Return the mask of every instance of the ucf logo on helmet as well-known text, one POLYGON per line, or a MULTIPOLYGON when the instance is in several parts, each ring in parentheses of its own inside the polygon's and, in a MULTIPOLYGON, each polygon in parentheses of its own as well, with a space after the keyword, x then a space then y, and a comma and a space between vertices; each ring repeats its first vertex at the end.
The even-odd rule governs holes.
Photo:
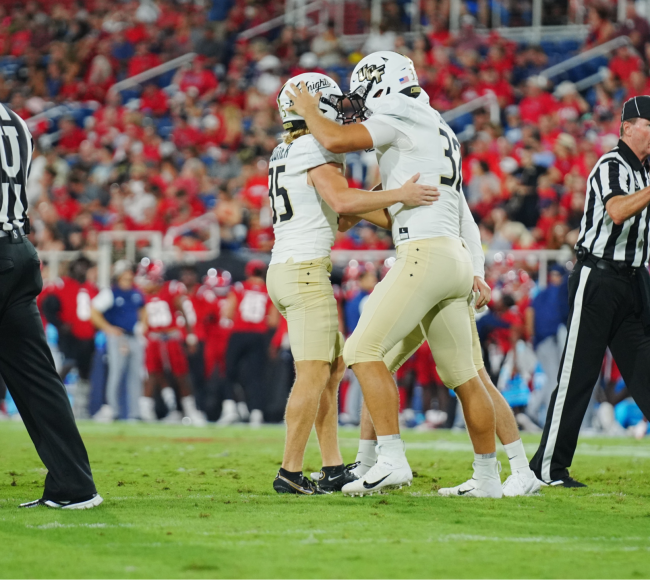
POLYGON ((374 79, 377 83, 381 82, 382 77, 385 71, 385 65, 366 65, 358 71, 358 78, 359 82, 370 81, 374 79))

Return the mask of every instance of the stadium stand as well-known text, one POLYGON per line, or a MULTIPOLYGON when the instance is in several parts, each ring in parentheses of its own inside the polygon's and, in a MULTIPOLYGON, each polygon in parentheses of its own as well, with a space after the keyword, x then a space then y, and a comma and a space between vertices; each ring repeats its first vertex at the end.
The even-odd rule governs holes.
MULTIPOLYGON (((463 142, 464 190, 479 225, 489 261, 488 280, 495 290, 492 326, 485 324, 485 351, 497 370, 511 351, 530 348, 533 330, 525 323, 537 279, 546 287, 546 269, 538 273, 538 262, 517 251, 548 250, 561 269, 571 268, 571 252, 583 210, 586 178, 598 157, 617 143, 620 104, 631 96, 649 93, 648 65, 650 26, 629 4, 627 21, 615 22, 615 7, 608 3, 588 3, 586 39, 544 39, 538 43, 517 42, 484 27, 474 3, 464 3, 460 31, 449 32, 449 3, 421 2, 418 34, 407 33, 412 23, 402 2, 384 2, 382 23, 359 47, 342 42, 332 22, 318 29, 277 25, 256 36, 248 32, 280 16, 284 3, 240 0, 196 2, 171 0, 110 2, 106 0, 0 4, 0 98, 27 121, 38 142, 28 188, 35 242, 44 255, 80 251, 95 255, 103 232, 157 232, 187 258, 193 253, 202 258, 214 245, 213 228, 184 228, 193 219, 218 224, 220 256, 218 267, 232 271, 235 280, 243 279, 243 264, 252 254, 269 252, 273 242, 267 183, 267 160, 281 132, 275 99, 284 80, 306 70, 323 71, 335 78, 345 91, 351 67, 369 50, 391 49, 410 55, 434 107, 444 113, 469 103, 468 111, 449 121, 463 142), (489 105, 472 109, 476 99, 487 96, 489 105)), ((391 236, 365 224, 337 237, 334 249, 351 251, 390 250, 391 236)), ((373 154, 349 155, 348 178, 357 187, 371 187, 379 180, 373 154)), ((369 30, 370 17, 363 2, 347 2, 343 30, 349 35, 369 30)), ((335 271, 343 302, 358 293, 358 267, 335 271)), ((517 5, 499 15, 501 24, 528 25, 532 16, 517 5)), ((502 380, 512 383, 517 373, 531 387, 539 374, 535 364, 502 380)), ((126 243, 115 241, 111 262, 127 255, 126 243)), ((360 266, 382 272, 384 259, 360 266)), ((274 352, 282 352, 281 339, 276 338, 274 352)), ((285 369, 274 369, 281 376, 291 376, 285 369)))

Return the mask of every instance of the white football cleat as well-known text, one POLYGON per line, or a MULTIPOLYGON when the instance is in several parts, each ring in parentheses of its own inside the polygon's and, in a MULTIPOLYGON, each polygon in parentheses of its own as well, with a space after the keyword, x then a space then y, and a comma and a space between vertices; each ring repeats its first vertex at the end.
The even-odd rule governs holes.
POLYGON ((366 472, 364 476, 356 481, 347 484, 342 488, 342 492, 347 495, 355 495, 362 496, 377 493, 384 489, 401 489, 403 485, 410 486, 413 478, 412 472, 406 458, 400 458, 388 456, 379 456, 376 464, 366 472))
POLYGON ((531 470, 529 473, 516 472, 509 476, 504 482, 502 487, 504 496, 510 497, 534 495, 538 493, 541 488, 542 484, 537 478, 531 470))
POLYGON ((140 417, 143 422, 156 422, 158 419, 155 410, 155 400, 152 398, 142 396, 139 400, 139 405, 140 417))
POLYGON ((471 479, 457 486, 450 488, 442 488, 438 490, 438 494, 442 496, 459 496, 472 497, 499 498, 503 498, 503 490, 499 474, 501 467, 497 461, 495 473, 490 476, 477 477, 476 471, 471 479))
POLYGON ((196 406, 195 398, 192 395, 181 398, 181 405, 183 409, 184 416, 190 418, 190 424, 197 427, 204 427, 207 423, 204 413, 198 410, 196 406))
POLYGON ((249 420, 250 417, 250 413, 247 405, 245 401, 241 401, 236 404, 236 406, 238 414, 241 419, 241 420, 245 422, 249 420))
POLYGON ((115 414, 112 407, 105 403, 93 417, 93 421, 101 423, 112 423, 115 419, 115 414))
POLYGON ((166 424, 178 425, 182 424, 183 414, 178 410, 171 411, 163 418, 162 422, 166 424))
POLYGON ((252 428, 257 428, 262 426, 264 422, 263 419, 263 412, 258 409, 254 409, 250 412, 249 425, 252 428))
POLYGON ((218 425, 230 425, 236 423, 240 421, 240 416, 237 410, 237 406, 234 400, 227 400, 229 399, 223 401, 222 407, 222 411, 219 420, 215 423, 218 425))

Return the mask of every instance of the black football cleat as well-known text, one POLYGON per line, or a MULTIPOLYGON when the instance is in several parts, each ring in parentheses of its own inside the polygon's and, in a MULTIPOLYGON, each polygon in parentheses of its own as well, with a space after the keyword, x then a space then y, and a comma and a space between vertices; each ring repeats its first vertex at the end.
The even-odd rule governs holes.
POLYGON ((348 468, 357 465, 352 463, 349 467, 343 465, 331 467, 323 467, 319 473, 312 473, 312 478, 319 488, 326 493, 340 492, 345 484, 355 481, 359 478, 348 468))
POLYGON ((273 483, 274 490, 279 494, 315 495, 321 495, 325 493, 324 491, 320 490, 318 486, 308 479, 301 475, 297 483, 279 473, 278 473, 273 483))
POLYGON ((543 485, 554 487, 577 488, 585 488, 589 486, 580 482, 576 480, 569 476, 548 482, 541 481, 543 485))
POLYGON ((98 506, 103 502, 103 498, 97 493, 91 496, 67 501, 59 501, 44 499, 44 498, 21 504, 20 504, 19 508, 32 508, 42 506, 44 506, 55 509, 90 509, 98 506))

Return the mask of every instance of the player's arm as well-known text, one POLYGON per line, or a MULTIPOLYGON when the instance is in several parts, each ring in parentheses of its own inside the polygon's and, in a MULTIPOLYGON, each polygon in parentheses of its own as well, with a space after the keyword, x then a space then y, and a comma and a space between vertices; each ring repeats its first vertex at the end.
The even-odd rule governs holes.
POLYGON ((196 315, 191 299, 186 296, 181 296, 181 305, 185 320, 186 339, 186 343, 192 354, 195 352, 198 342, 198 338, 195 333, 195 327, 197 322, 196 315))
MULTIPOLYGON (((342 232, 346 232, 358 223, 364 219, 360 216, 342 215, 339 217, 338 230, 342 232)), ((372 215, 376 214, 377 219, 379 219, 383 222, 380 224, 369 219, 365 218, 368 221, 386 229, 390 230, 392 226, 390 216, 388 212, 384 210, 379 210, 366 215, 372 215), (386 216, 388 219, 388 226, 384 226, 386 216)), ((371 192, 382 191, 382 184, 380 183, 369 190, 371 192)))
POLYGON ((145 335, 147 332, 149 327, 148 320, 148 316, 146 307, 143 307, 140 311, 139 319, 141 326, 142 335, 145 335))
POLYGON ((221 312, 223 318, 226 318, 230 320, 234 320, 237 303, 237 298, 235 292, 231 292, 226 299, 225 303, 221 312))
POLYGON ((525 312, 525 323, 526 335, 530 340, 534 336, 535 318, 535 311, 533 307, 528 307, 525 312))
POLYGON ((480 237, 480 231, 472 215, 464 195, 462 195, 460 214, 460 235, 467 247, 471 255, 474 273, 473 292, 479 294, 476 298, 475 305, 477 311, 489 303, 491 299, 491 289, 484 279, 485 268, 484 270, 485 257, 480 237))
POLYGON ((108 335, 115 336, 120 336, 123 334, 123 330, 109 323, 105 318, 103 313, 110 309, 114 303, 114 297, 113 292, 109 289, 103 289, 91 302, 91 310, 90 317, 93 324, 98 330, 102 331, 108 335))
POLYGON ((320 91, 312 96, 302 81, 298 86, 290 84, 292 91, 287 91, 287 94, 294 104, 286 109, 303 117, 310 131, 314 136, 325 148, 334 153, 344 153, 374 148, 373 141, 368 130, 361 124, 340 125, 324 116, 319 109, 320 91))
POLYGON ((440 194, 435 186, 421 185, 416 183, 419 178, 419 173, 414 176, 398 189, 376 192, 372 192, 350 188, 341 165, 333 163, 327 163, 308 170, 309 179, 320 195, 336 213, 346 215, 359 215, 388 207, 396 203, 403 203, 408 206, 416 206, 431 205, 439 198, 440 194))
POLYGON ((277 328, 280 320, 280 314, 276 307, 272 303, 269 308, 267 319, 267 323, 269 328, 273 329, 277 328))
POLYGON ((46 320, 58 329, 63 328, 63 323, 60 317, 61 309, 61 302, 57 295, 49 294, 43 301, 41 307, 46 320))

